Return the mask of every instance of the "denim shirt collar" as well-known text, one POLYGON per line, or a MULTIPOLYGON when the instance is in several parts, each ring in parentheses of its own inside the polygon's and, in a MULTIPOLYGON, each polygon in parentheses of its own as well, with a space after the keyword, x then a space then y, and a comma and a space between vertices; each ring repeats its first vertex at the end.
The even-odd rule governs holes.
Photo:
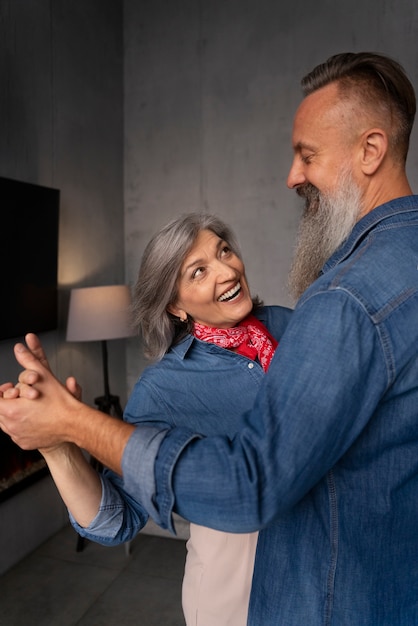
POLYGON ((174 352, 182 361, 184 359, 194 340, 195 339, 193 335, 187 334, 177 345, 171 346, 170 351, 174 352))
POLYGON ((326 262, 322 270, 322 274, 331 269, 349 257, 355 249, 368 233, 384 220, 404 213, 413 212, 418 213, 418 195, 411 195, 392 200, 375 208, 363 217, 355 226, 348 238, 326 262))

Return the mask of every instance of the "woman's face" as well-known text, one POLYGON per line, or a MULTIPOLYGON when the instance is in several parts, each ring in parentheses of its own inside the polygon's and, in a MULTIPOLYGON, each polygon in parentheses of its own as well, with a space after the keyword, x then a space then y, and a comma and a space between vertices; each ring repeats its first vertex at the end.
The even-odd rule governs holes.
POLYGON ((169 307, 170 313, 184 320, 188 314, 194 321, 210 327, 227 328, 235 326, 251 312, 253 306, 245 274, 245 269, 243 263, 232 251, 227 243, 221 239, 211 230, 201 230, 193 246, 186 257, 181 267, 177 283, 178 291, 178 298, 175 304, 169 307))

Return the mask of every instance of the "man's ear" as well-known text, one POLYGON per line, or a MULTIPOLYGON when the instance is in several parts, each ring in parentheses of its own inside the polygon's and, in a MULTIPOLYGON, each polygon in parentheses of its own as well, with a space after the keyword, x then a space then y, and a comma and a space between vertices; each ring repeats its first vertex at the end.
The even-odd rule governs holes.
POLYGON ((182 321, 187 321, 187 312, 178 307, 174 305, 169 305, 166 310, 174 316, 177 317, 182 321))
POLYGON ((386 132, 379 128, 374 128, 366 131, 363 135, 361 145, 361 169, 365 175, 373 175, 379 167, 387 153, 388 147, 388 138, 386 132))

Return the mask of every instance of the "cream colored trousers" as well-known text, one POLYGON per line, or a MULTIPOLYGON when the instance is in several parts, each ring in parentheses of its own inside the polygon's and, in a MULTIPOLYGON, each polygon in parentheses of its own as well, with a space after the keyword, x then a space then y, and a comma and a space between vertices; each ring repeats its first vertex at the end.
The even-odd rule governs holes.
POLYGON ((187 543, 187 554, 182 595, 183 609, 187 626, 246 626, 258 533, 242 534, 225 533, 190 523, 190 538, 187 543))

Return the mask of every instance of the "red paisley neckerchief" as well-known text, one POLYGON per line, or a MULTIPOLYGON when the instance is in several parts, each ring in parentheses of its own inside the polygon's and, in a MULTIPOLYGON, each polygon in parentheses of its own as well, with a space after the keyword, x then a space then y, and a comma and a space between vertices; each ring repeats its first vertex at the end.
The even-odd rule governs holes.
POLYGON ((217 328, 212 328, 199 323, 194 323, 193 335, 200 340, 212 343, 227 349, 236 348, 236 352, 254 360, 258 357, 263 370, 267 371, 278 343, 270 334, 264 325, 254 315, 249 315, 237 326, 230 328, 223 329, 217 328))

